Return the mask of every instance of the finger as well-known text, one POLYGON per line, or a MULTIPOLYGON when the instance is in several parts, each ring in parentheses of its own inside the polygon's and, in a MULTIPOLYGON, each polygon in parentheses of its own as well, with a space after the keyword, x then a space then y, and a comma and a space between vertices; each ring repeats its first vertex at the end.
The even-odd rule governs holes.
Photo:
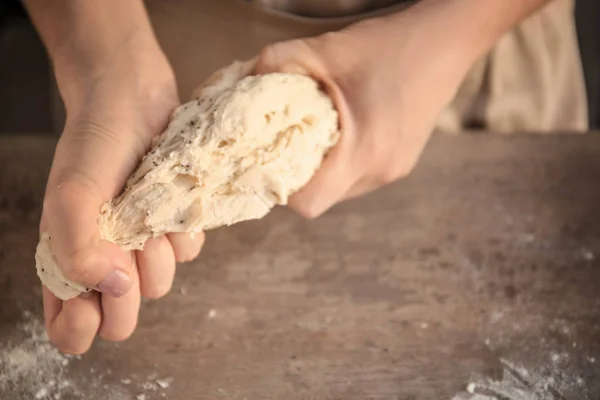
MULTIPOLYGON (((78 134, 66 131, 59 145, 50 177, 44 205, 44 215, 52 241, 52 250, 64 275, 69 279, 112 296, 120 296, 127 292, 132 284, 132 254, 121 251, 117 245, 101 240, 97 222, 99 210, 103 203, 116 195, 123 185, 122 178, 131 167, 130 160, 134 157, 135 139, 116 138, 98 129, 87 132, 83 127, 78 134), (114 160, 129 160, 119 162, 114 160)), ((122 135, 128 137, 133 135, 122 135)))
POLYGON ((175 256, 171 244, 166 236, 160 236, 160 237, 148 240, 145 244, 143 251, 138 251, 136 255, 139 267, 141 293, 145 297, 155 299, 159 298, 168 293, 172 286, 176 267, 175 256))
POLYGON ((44 319, 45 325, 48 329, 61 311, 63 302, 51 293, 46 287, 42 285, 42 294, 44 313, 44 319))
POLYGON ((45 287, 43 290, 44 306, 46 307, 45 315, 47 319, 47 331, 51 342, 61 351, 67 354, 81 354, 87 351, 91 346, 100 326, 102 315, 100 304, 99 294, 94 292, 63 302, 58 301, 62 305, 57 304, 57 300, 45 287), (53 313, 57 311, 60 306, 60 309, 56 315, 52 316, 53 313))
POLYGON ((336 203, 344 198, 345 195, 360 177, 360 171, 352 162, 353 147, 348 136, 343 136, 337 146, 336 145, 324 159, 322 164, 310 181, 302 188, 289 198, 288 206, 306 218, 315 218, 321 215, 336 203))
POLYGON ((44 206, 44 212, 52 239, 52 250, 65 276, 71 280, 110 295, 118 297, 126 293, 132 285, 132 257, 130 252, 123 252, 117 245, 100 239, 97 221, 98 213, 103 201, 99 193, 73 180, 68 180, 63 183, 47 196, 44 206))
POLYGON ((177 262, 187 262, 196 258, 199 254, 205 241, 205 236, 204 232, 194 234, 182 233, 171 233, 167 235, 172 247, 177 262))
POLYGON ((133 332, 137 324, 139 311, 141 300, 139 278, 137 272, 134 272, 134 285, 130 291, 122 297, 118 298, 102 295, 101 298, 102 312, 103 314, 102 323, 98 332, 100 337, 109 341, 122 341, 127 339, 133 332))

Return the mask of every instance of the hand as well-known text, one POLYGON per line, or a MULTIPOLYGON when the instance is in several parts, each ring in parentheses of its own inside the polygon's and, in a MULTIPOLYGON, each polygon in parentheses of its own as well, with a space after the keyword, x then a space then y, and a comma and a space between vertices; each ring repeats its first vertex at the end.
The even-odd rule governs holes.
POLYGON ((102 204, 120 193, 127 179, 141 158, 149 149, 152 138, 164 129, 171 111, 179 103, 172 69, 157 45, 124 43, 106 64, 96 62, 83 68, 77 62, 57 66, 57 79, 67 110, 66 125, 57 147, 48 182, 41 223, 41 232, 48 231, 52 238, 53 251, 66 277, 99 290, 62 303, 45 288, 43 294, 46 324, 50 339, 63 353, 84 353, 91 345, 96 334, 107 340, 116 341, 127 339, 136 326, 141 296, 158 299, 169 291, 173 281, 176 260, 187 261, 197 257, 204 239, 203 235, 171 234, 148 241, 143 251, 124 252, 116 245, 100 239, 97 218, 102 204))
POLYGON ((320 81, 338 108, 342 133, 341 141, 327 156, 319 170, 308 184, 290 198, 289 205, 303 216, 313 218, 320 215, 337 202, 365 194, 409 174, 417 162, 434 126, 437 115, 452 98, 469 67, 455 47, 446 45, 430 31, 427 19, 407 11, 392 18, 366 21, 340 31, 312 38, 288 41, 266 47, 259 56, 256 73, 285 72, 307 74, 320 81))

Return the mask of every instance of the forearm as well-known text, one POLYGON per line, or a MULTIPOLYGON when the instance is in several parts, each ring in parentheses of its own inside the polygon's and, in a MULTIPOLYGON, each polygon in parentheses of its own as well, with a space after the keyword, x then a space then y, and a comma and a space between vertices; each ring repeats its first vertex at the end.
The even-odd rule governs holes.
POLYGON ((98 1, 76 0, 22 0, 44 43, 58 73, 67 70, 97 69, 110 64, 122 53, 129 51, 136 46, 145 47, 157 46, 142 0, 106 0, 98 1))
POLYGON ((408 9, 386 17, 370 20, 352 26, 348 29, 358 31, 363 52, 377 56, 384 54, 391 65, 396 61, 404 64, 407 60, 396 57, 399 48, 412 48, 418 59, 423 55, 423 69, 432 62, 445 64, 448 69, 461 70, 464 74, 477 59, 494 46, 501 36, 542 6, 552 0, 421 0, 408 9), (432 60, 426 56, 433 51, 436 59, 432 60))
POLYGON ((155 36, 142 0, 23 0, 26 7, 46 47, 53 64, 55 76, 63 99, 68 107, 79 106, 99 81, 111 81, 114 87, 136 84, 141 87, 170 85, 173 79, 172 72, 155 36))
POLYGON ((470 59, 476 58, 491 49, 502 36, 534 12, 552 0, 424 0, 412 10, 415 17, 428 21, 433 28, 432 35, 449 40, 462 52, 464 56, 470 59))

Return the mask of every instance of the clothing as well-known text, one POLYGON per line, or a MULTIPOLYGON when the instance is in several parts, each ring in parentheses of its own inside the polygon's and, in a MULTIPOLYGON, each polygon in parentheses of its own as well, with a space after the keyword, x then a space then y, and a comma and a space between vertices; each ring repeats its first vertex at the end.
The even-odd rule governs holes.
MULTIPOLYGON (((506 133, 524 131, 585 131, 587 127, 587 103, 573 15, 574 0, 554 0, 504 36, 491 51, 477 63, 462 84, 454 100, 441 114, 437 124, 438 130, 454 133, 473 127, 479 127, 493 132, 506 133)), ((267 44, 293 38, 309 36, 340 29, 358 20, 402 10, 413 3, 388 0, 329 0, 257 0, 253 3, 240 0, 180 0, 176 2, 149 0, 147 5, 157 36, 174 67, 182 99, 187 100, 193 89, 216 69, 228 64, 234 59, 247 59, 253 57, 267 44), (312 17, 290 13, 289 9, 299 11, 312 17), (270 4, 275 8, 263 7, 270 4)))
POLYGON ((465 127, 478 126, 499 133, 507 133, 528 131, 543 132, 553 131, 572 132, 584 132, 589 129, 586 91, 574 20, 574 0, 554 0, 504 36, 487 55, 474 66, 460 88, 452 104, 443 111, 438 121, 438 129, 456 133, 465 127))

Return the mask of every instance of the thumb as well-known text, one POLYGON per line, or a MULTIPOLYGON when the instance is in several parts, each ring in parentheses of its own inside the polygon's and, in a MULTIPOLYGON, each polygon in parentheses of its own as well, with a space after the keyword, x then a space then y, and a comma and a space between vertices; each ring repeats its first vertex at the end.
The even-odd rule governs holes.
POLYGON ((65 132, 57 148, 54 164, 50 176, 44 205, 41 230, 51 235, 50 248, 64 277, 72 281, 114 297, 120 297, 127 293, 133 284, 133 252, 122 251, 117 245, 101 239, 97 218, 102 204, 117 194, 124 182, 123 178, 133 166, 126 160, 135 160, 132 149, 132 143, 127 143, 129 135, 121 135, 122 142, 118 143, 108 135, 83 130, 73 134, 65 132))
POLYGON ((94 289, 114 297, 119 297, 127 293, 133 284, 132 263, 132 253, 122 251, 117 245, 100 239, 99 229, 96 221, 99 210, 103 202, 101 198, 94 191, 72 178, 67 178, 54 187, 49 193, 45 201, 42 228, 50 237, 50 248, 64 277, 83 286, 94 289))

